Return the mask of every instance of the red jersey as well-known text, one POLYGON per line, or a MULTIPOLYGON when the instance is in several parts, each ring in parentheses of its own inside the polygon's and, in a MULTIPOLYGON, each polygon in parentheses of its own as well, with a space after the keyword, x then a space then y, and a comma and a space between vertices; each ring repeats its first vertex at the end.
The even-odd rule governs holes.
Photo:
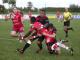
POLYGON ((17 13, 11 13, 11 16, 13 24, 13 30, 17 32, 23 32, 24 30, 24 28, 22 27, 24 27, 21 20, 22 14, 19 12, 15 12, 17 13))
POLYGON ((36 30, 34 31, 36 31, 38 36, 42 36, 42 32, 41 32, 43 28, 43 25, 39 22, 35 22, 30 29, 30 31, 36 30))
MULTIPOLYGON (((45 42, 48 43, 55 42, 55 38, 54 37, 50 37, 46 35, 45 36, 45 42)), ((49 31, 46 29, 45 29, 41 32, 44 33, 51 35, 55 32, 53 31, 49 31)))
POLYGON ((42 16, 37 16, 36 19, 36 21, 42 23, 43 25, 47 23, 49 23, 48 17, 46 16, 40 17, 42 16))
POLYGON ((12 17, 13 26, 17 27, 15 28, 23 26, 21 19, 22 15, 18 12, 16 13, 14 15, 14 12, 12 16, 13 18, 12 17))
POLYGON ((38 30, 42 28, 43 28, 43 24, 39 23, 41 22, 36 22, 33 24, 33 28, 37 30, 38 30))

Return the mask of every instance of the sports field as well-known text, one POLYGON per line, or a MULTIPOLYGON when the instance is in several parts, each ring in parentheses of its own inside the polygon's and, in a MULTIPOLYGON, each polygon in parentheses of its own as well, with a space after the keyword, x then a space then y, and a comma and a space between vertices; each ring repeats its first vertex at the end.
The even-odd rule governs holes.
MULTIPOLYGON (((70 55, 66 50, 62 49, 62 54, 58 56, 56 55, 50 55, 47 50, 46 47, 46 46, 43 41, 43 51, 41 53, 37 54, 36 51, 38 47, 37 46, 36 41, 32 44, 30 48, 26 50, 26 52, 22 55, 20 55, 17 51, 16 53, 16 49, 19 47, 21 47, 25 44, 23 43, 18 43, 20 42, 16 39, 18 38, 14 38, 10 36, 10 34, 12 23, 11 21, 6 21, 6 22, 2 20, 0 20, 0 60, 80 60, 80 20, 73 20, 71 21, 71 25, 74 29, 74 31, 70 31, 68 39, 70 41, 66 44, 69 45, 71 45, 74 49, 74 54, 75 55, 71 56, 70 55)), ((62 38, 60 39, 65 39, 64 36, 65 38, 63 28, 63 23, 61 22, 55 21, 57 20, 50 19, 50 20, 56 27, 58 31, 57 32, 57 39, 62 38)), ((24 22, 25 30, 25 34, 28 30, 29 26, 29 22, 27 21, 24 22)))

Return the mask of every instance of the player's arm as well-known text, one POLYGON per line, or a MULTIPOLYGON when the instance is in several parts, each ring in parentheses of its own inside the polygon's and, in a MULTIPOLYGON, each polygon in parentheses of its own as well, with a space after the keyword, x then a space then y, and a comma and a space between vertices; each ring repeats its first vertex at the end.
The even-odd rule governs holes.
POLYGON ((72 13, 69 13, 69 18, 70 20, 74 18, 72 18, 72 13))
POLYGON ((25 38, 29 36, 32 32, 33 31, 28 31, 23 38, 25 38))
POLYGON ((24 18, 25 17, 21 16, 21 21, 24 22, 24 18))
POLYGON ((34 30, 33 31, 29 31, 23 38, 26 39, 24 38, 30 39, 33 34, 37 32, 34 30))
POLYGON ((62 14, 62 18, 61 22, 64 21, 65 17, 64 19, 64 13, 62 14))
POLYGON ((51 37, 56 37, 56 33, 51 34, 51 35, 44 32, 43 35, 51 37))
POLYGON ((11 19, 11 13, 10 13, 6 15, 5 16, 5 21, 9 21, 7 20, 11 19))

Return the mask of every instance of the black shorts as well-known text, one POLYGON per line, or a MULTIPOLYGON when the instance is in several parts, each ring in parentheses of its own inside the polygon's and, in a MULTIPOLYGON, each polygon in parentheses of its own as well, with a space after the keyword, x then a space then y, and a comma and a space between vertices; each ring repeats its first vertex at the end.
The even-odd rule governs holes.
POLYGON ((44 38, 44 36, 38 36, 33 39, 32 40, 32 41, 37 40, 41 42, 43 42, 44 38))
POLYGON ((57 42, 56 37, 54 42, 52 42, 46 43, 47 46, 51 46, 57 42))
POLYGON ((40 36, 39 38, 38 36, 38 41, 43 42, 44 38, 44 36, 40 36))
POLYGON ((64 21, 64 26, 70 26, 70 21, 66 21, 65 23, 64 21))

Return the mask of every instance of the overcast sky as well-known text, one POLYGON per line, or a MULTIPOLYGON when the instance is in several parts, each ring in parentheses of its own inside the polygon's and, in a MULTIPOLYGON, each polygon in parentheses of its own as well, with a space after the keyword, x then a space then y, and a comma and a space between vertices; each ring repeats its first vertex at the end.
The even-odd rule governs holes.
MULTIPOLYGON (((80 7, 80 0, 16 0, 16 3, 17 7, 26 7, 27 6, 27 2, 31 1, 33 3, 34 7, 40 8, 45 7, 46 4, 46 7, 68 7, 72 4, 79 5, 80 7)), ((0 0, 0 4, 3 4, 2 1, 3 0, 0 0)), ((8 4, 6 4, 5 5, 8 9, 8 4)))

